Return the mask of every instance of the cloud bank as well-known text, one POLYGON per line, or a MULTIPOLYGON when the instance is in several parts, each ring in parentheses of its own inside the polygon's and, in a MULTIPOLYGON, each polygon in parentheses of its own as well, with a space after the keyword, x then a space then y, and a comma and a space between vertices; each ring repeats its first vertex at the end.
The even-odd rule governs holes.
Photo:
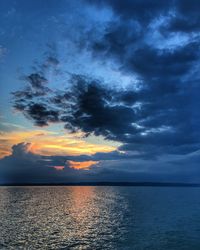
POLYGON ((35 154, 30 151, 31 144, 21 143, 13 146, 11 155, 0 159, 0 184, 12 184, 31 183, 33 184, 44 183, 48 184, 80 182, 113 182, 120 181, 139 182, 147 181, 170 182, 191 182, 195 183, 200 181, 199 174, 199 153, 191 154, 177 158, 178 157, 167 156, 169 157, 160 159, 156 165, 154 160, 142 160, 136 157, 115 151, 108 153, 97 153, 93 155, 67 156, 46 156, 35 154))

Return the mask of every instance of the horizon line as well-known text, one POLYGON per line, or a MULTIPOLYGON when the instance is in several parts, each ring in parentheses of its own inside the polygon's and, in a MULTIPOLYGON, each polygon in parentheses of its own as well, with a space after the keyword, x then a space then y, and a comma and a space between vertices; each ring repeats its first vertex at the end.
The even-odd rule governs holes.
POLYGON ((104 182, 99 181, 101 182, 63 182, 59 183, 45 182, 37 182, 39 183, 32 182, 28 183, 26 182, 16 183, 18 182, 8 183, 0 183, 0 186, 147 186, 168 187, 172 186, 170 187, 200 187, 200 183, 195 183, 175 182, 130 182, 117 182, 119 181, 108 182, 102 181, 104 182))

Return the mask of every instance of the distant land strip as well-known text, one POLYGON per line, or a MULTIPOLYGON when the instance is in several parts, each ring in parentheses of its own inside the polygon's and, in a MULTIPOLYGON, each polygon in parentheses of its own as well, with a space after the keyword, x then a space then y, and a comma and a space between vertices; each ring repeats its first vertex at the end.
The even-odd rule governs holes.
POLYGON ((156 187, 200 187, 200 183, 183 183, 163 182, 71 182, 69 183, 1 183, 0 186, 133 186, 156 187))

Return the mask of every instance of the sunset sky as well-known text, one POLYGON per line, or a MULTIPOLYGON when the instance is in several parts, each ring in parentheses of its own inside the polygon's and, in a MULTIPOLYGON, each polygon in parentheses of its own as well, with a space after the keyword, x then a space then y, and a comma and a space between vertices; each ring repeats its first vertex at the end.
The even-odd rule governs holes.
POLYGON ((199 62, 200 48, 200 0, 155 1, 151 0, 74 0, 1 0, 0 5, 0 172, 0 183, 22 183, 100 181, 155 181, 200 182, 200 114, 199 110, 200 104, 199 62))

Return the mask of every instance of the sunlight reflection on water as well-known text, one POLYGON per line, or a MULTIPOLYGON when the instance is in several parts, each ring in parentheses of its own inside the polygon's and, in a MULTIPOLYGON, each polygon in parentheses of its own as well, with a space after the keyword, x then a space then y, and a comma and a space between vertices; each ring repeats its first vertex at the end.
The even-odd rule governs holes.
POLYGON ((102 249, 102 247, 110 248, 114 247, 116 238, 122 238, 123 230, 123 213, 120 212, 127 206, 123 198, 117 197, 117 193, 113 192, 112 188, 83 187, 10 187, 1 189, 1 201, 0 214, 2 219, 1 224, 4 229, 0 232, 2 248, 7 246, 19 249, 26 247, 29 249, 58 249, 65 249, 66 247, 76 249, 87 249, 91 247, 94 249, 102 249))
POLYGON ((200 249, 200 242, 199 238, 200 234, 200 200, 199 193, 200 189, 196 188, 170 188, 114 187, 82 187, 0 187, 0 249, 114 249, 174 249, 200 249))

